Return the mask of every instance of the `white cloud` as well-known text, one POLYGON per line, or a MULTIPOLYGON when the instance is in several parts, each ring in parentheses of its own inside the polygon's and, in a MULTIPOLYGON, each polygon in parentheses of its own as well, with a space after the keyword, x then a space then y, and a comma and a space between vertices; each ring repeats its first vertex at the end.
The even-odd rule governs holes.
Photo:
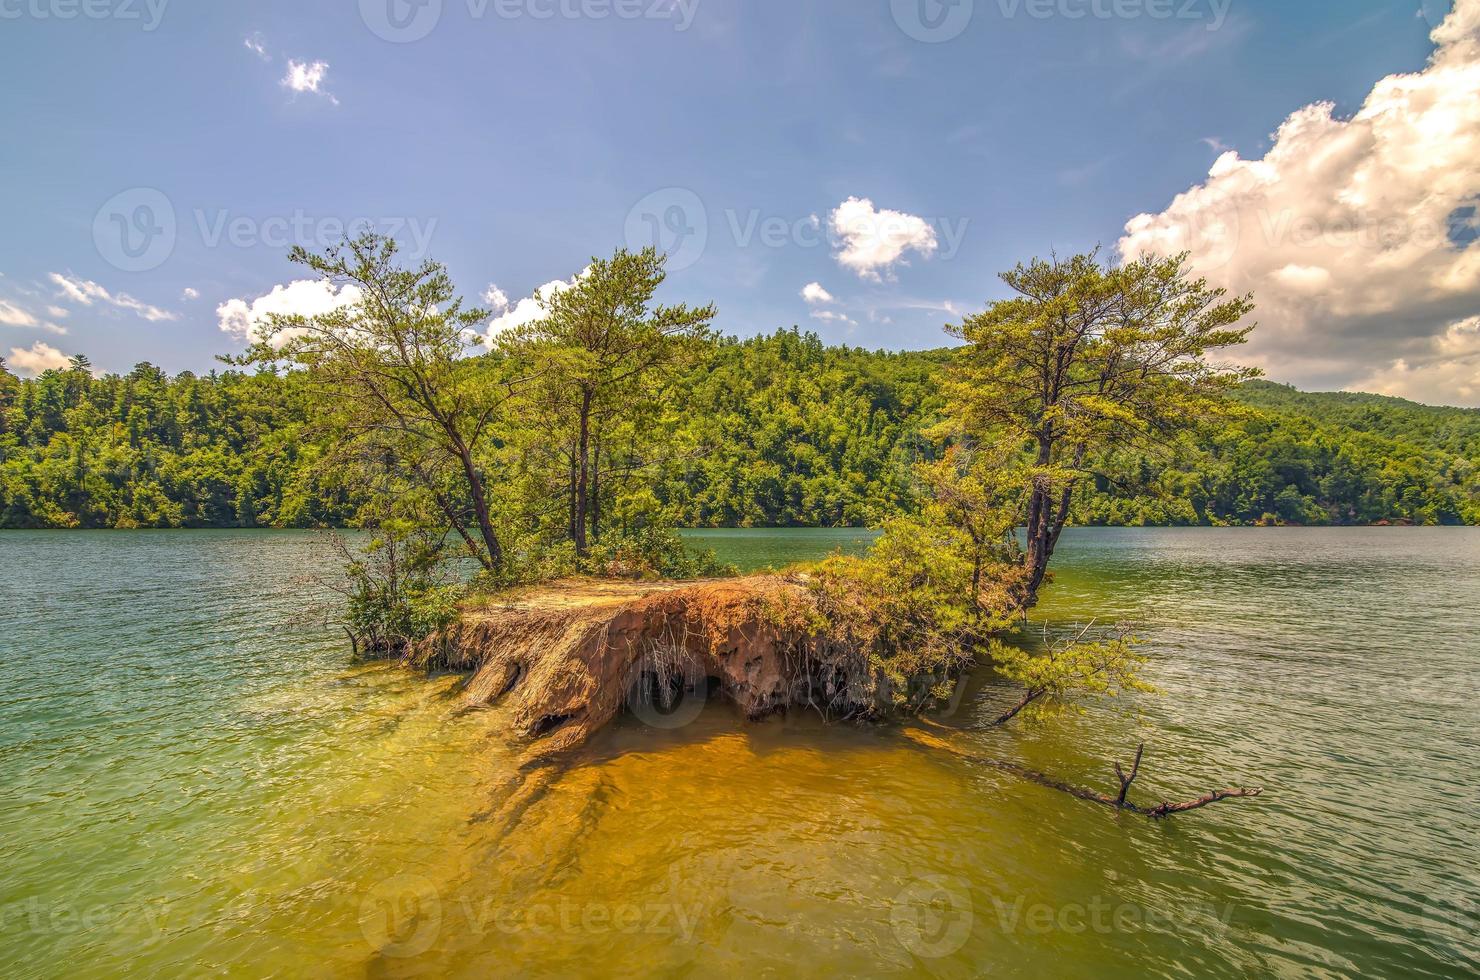
POLYGON ((543 318, 545 314, 545 304, 557 293, 571 287, 580 278, 579 274, 568 281, 554 280, 539 287, 532 296, 523 298, 510 308, 506 296, 504 306, 505 312, 489 321, 484 339, 485 344, 491 346, 499 335, 523 325, 543 318))
POLYGON ((1443 333, 1431 339, 1423 352, 1394 360, 1389 366, 1375 371, 1351 384, 1350 389, 1398 396, 1429 403, 1437 401, 1480 407, 1480 315, 1452 323, 1443 333))
POLYGON ((199 291, 191 287, 187 287, 183 289, 181 299, 187 301, 191 301, 199 298, 200 294, 199 291))
POLYGON ((313 317, 359 301, 362 292, 350 284, 339 288, 324 280, 297 280, 287 284, 275 285, 269 293, 251 300, 236 298, 228 300, 217 307, 218 324, 221 330, 235 339, 246 342, 266 340, 275 348, 301 331, 290 330, 271 332, 268 318, 273 314, 313 317))
POLYGON ((495 313, 507 310, 510 304, 510 300, 505 292, 495 284, 490 283, 481 296, 482 303, 495 313))
POLYGON ((842 323, 852 326, 856 326, 855 320, 841 313, 832 310, 813 310, 810 315, 812 318, 820 321, 842 323))
POLYGON ((338 105, 338 99, 322 87, 330 66, 324 61, 305 62, 289 59, 287 72, 280 84, 294 93, 311 93, 325 96, 333 104, 338 105))
POLYGON ((924 219, 902 212, 885 209, 876 210, 871 200, 850 197, 831 212, 829 219, 831 231, 842 246, 836 256, 840 265, 857 273, 861 278, 876 281, 890 274, 894 265, 902 262, 904 253, 911 250, 929 258, 937 248, 936 232, 924 219))
POLYGON ((63 307, 52 305, 46 307, 48 316, 58 319, 65 318, 70 315, 70 311, 63 307))
POLYGON ((1317 293, 1330 286, 1331 276, 1329 270, 1319 266, 1303 266, 1291 263, 1275 271, 1272 276, 1295 293, 1317 293))
POLYGON ((834 302, 834 298, 819 282, 812 282, 804 286, 799 295, 809 304, 825 304, 834 302))
POLYGON ((38 341, 29 348, 11 348, 7 360, 8 366, 16 371, 32 375, 38 375, 49 369, 66 369, 70 362, 68 357, 58 350, 43 342, 38 341))
POLYGON ((264 61, 270 61, 271 57, 266 48, 265 41, 260 33, 255 33, 244 39, 244 46, 255 55, 264 61))
POLYGON ((98 283, 57 273, 51 273, 48 278, 61 289, 61 295, 84 306, 91 306, 98 301, 133 313, 150 322, 177 320, 177 314, 143 302, 125 293, 114 294, 98 283))
POLYGON ((0 300, 0 324, 22 327, 33 327, 39 325, 38 320, 27 311, 7 301, 0 300))
MULTIPOLYGON (((50 320, 44 320, 17 304, 6 300, 0 300, 0 325, 10 326, 25 329, 37 329, 64 336, 68 332, 66 328, 50 320)), ((48 306, 46 314, 54 319, 66 317, 68 311, 60 307, 48 306)))
POLYGON ((1330 103, 1311 104, 1291 114, 1273 135, 1273 145, 1262 158, 1246 160, 1231 150, 1218 157, 1205 180, 1177 196, 1163 212, 1131 218, 1118 245, 1122 257, 1189 250, 1198 272, 1236 292, 1253 291, 1259 325, 1241 358, 1265 367, 1281 379, 1316 387, 1371 384, 1411 390, 1419 373, 1431 384, 1427 400, 1466 400, 1464 370, 1437 372, 1428 359, 1468 343, 1472 331, 1456 329, 1480 308, 1480 242, 1475 238, 1480 210, 1480 0, 1459 0, 1432 36, 1437 48, 1423 71, 1382 78, 1350 120, 1337 118, 1330 103))

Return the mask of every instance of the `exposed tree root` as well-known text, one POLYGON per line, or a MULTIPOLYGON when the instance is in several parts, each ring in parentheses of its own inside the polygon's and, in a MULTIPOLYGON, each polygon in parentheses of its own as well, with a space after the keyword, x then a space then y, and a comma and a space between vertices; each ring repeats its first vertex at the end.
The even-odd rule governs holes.
MULTIPOLYGON (((406 658, 413 666, 473 671, 463 690, 470 707, 512 701, 514 730, 531 741, 519 775, 486 818, 511 827, 563 772, 560 757, 583 745, 625 707, 652 725, 672 728, 685 723, 683 704, 701 705, 713 687, 753 719, 793 706, 817 711, 824 719, 865 714, 876 708, 866 657, 843 644, 810 634, 805 623, 784 612, 805 589, 797 580, 775 575, 683 583, 650 583, 571 579, 491 600, 484 607, 466 610, 459 622, 413 649, 406 658)), ((1008 761, 970 755, 916 727, 905 730, 911 738, 1090 802, 1159 819, 1226 800, 1260 795, 1262 789, 1232 787, 1208 792, 1196 799, 1145 806, 1130 801, 1129 792, 1140 771, 1145 744, 1139 748, 1128 774, 1115 763, 1119 789, 1115 796, 1071 784, 1008 761)), ((1004 720, 1034 699, 1028 695, 1004 720)))
POLYGON ((470 705, 491 705, 507 698, 513 705, 513 728, 532 742, 531 758, 552 757, 581 746, 625 706, 654 725, 676 728, 675 706, 685 698, 704 699, 712 686, 753 719, 792 706, 814 708, 829 716, 847 716, 871 708, 866 656, 837 645, 824 643, 809 635, 803 623, 788 626, 787 601, 805 594, 798 581, 775 575, 681 583, 653 583, 582 579, 557 582, 489 600, 485 606, 466 610, 458 622, 411 650, 405 659, 413 666, 473 671, 463 691, 470 705))

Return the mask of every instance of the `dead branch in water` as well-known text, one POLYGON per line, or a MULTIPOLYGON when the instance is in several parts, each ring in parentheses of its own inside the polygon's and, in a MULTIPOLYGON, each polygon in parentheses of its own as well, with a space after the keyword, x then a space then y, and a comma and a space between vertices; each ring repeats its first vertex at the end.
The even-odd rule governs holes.
POLYGON ((1229 788, 1213 791, 1194 800, 1173 804, 1164 802, 1146 812, 1154 818, 1160 818, 1175 813, 1196 809, 1225 799, 1258 796, 1263 792, 1261 787, 1253 788, 1229 788))
POLYGON ((1115 804, 1119 806, 1125 806, 1128 792, 1131 784, 1137 776, 1144 751, 1144 742, 1139 745, 1129 776, 1125 775, 1118 761, 1114 764, 1114 769, 1121 786, 1120 792, 1115 804))
MULTIPOLYGON (((1118 795, 1112 796, 1070 783, 1010 761, 984 757, 962 751, 941 739, 927 736, 929 746, 944 748, 965 759, 1013 774, 1085 801, 1158 819, 1200 808, 1227 799, 1254 797, 1262 793, 1262 787, 1245 788, 1233 787, 1212 791, 1196 799, 1178 803, 1162 802, 1148 808, 1131 802, 1127 798, 1132 783, 1137 778, 1145 747, 1144 742, 1139 746, 1129 774, 1116 762, 1113 767, 1121 786, 1118 795)), ((912 734, 917 741, 924 741, 918 731, 912 734)))
POLYGON ((1252 797, 1262 794, 1262 787, 1246 788, 1233 787, 1212 791, 1196 799, 1177 803, 1162 802, 1152 807, 1145 807, 1130 802, 1127 798, 1132 783, 1137 778, 1145 747, 1144 741, 1138 747, 1129 775, 1125 773, 1118 761, 1114 763, 1114 771, 1120 783, 1119 794, 1114 797, 1065 783, 1038 772, 1010 763, 1003 763, 1000 767, 1029 778, 1043 785, 1069 793, 1081 799, 1159 819, 1178 813, 1194 810, 1225 799, 1252 797))

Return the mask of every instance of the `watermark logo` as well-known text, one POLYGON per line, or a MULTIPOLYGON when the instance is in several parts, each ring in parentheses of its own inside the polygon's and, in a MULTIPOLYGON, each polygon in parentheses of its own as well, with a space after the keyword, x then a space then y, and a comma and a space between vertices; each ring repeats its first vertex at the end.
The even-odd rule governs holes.
POLYGON ((699 658, 689 654, 674 642, 654 647, 633 666, 628 683, 627 708, 632 715, 650 727, 665 730, 675 730, 686 726, 698 718, 706 706, 708 694, 708 675, 699 658))
POLYGON ((376 36, 393 43, 407 43, 420 40, 429 35, 439 22, 442 14, 443 0, 360 0, 359 4, 362 20, 376 36))
POLYGON ((891 12, 898 27, 908 36, 915 40, 927 43, 942 43, 960 36, 971 22, 974 11, 974 0, 890 0, 891 12))
POLYGON ((921 958, 938 959, 959 951, 970 938, 975 919, 970 891, 963 880, 942 876, 930 876, 914 880, 897 894, 890 911, 890 921, 895 937, 908 951, 921 958))
POLYGON ((696 193, 685 188, 668 187, 646 195, 629 210, 624 227, 624 238, 629 249, 638 250, 651 246, 668 257, 667 270, 673 272, 690 267, 701 258, 707 245, 709 229, 707 209, 696 193))
POLYGON ((371 947, 387 957, 402 958, 417 956, 431 948, 440 934, 443 918, 441 898, 434 884, 423 876, 402 873, 384 880, 368 891, 362 900, 359 918, 362 934, 371 947))
POLYGON ((171 256, 176 245, 177 229, 175 210, 169 198, 157 189, 140 187, 126 190, 109 199, 96 213, 93 224, 93 240, 98 253, 103 259, 122 271, 141 272, 157 268, 171 256))

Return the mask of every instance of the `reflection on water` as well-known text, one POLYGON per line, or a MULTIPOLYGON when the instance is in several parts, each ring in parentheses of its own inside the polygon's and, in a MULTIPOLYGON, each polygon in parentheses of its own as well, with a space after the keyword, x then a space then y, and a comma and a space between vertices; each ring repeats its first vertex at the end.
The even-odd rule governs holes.
MULTIPOLYGON (((719 703, 674 732, 626 720, 587 749, 587 764, 547 781, 512 826, 491 817, 522 777, 496 711, 459 711, 455 678, 424 679, 382 666, 350 666, 342 638, 290 624, 305 598, 298 576, 313 562, 309 536, 285 532, 8 532, 0 537, 0 854, 0 969, 8 976, 111 976, 129 972, 367 975, 791 973, 801 961, 838 974, 1125 976, 1218 975, 1467 975, 1480 965, 1474 930, 1480 901, 1480 796, 1471 769, 1480 729, 1474 705, 1480 681, 1480 534, 1466 528, 1071 531, 1043 616, 1058 630, 1092 617, 1138 621, 1165 694, 998 732, 977 731, 1009 694, 986 676, 973 679, 958 710, 927 730, 952 750, 932 748, 896 729, 823 724, 804 715, 743 726, 719 703), (1183 798, 1226 783, 1263 783, 1267 794, 1158 824, 1082 803, 973 760, 1008 759, 1104 789, 1141 739, 1149 744, 1138 799, 1183 798)), ((696 532, 724 556, 751 567, 809 557, 860 540, 856 532, 696 532)))

